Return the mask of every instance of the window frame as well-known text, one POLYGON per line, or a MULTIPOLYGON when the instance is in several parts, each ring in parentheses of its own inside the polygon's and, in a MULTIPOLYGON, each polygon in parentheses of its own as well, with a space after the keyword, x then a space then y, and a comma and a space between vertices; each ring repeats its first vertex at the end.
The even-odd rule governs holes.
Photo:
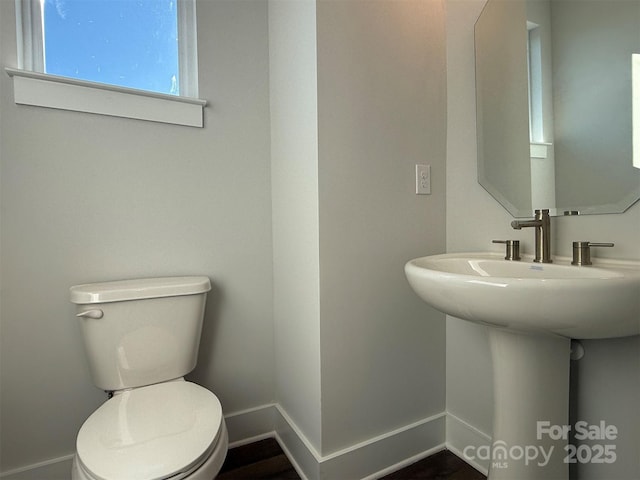
POLYGON ((204 127, 203 110, 207 102, 198 98, 197 40, 195 0, 177 0, 179 74, 181 95, 166 94, 48 74, 44 72, 44 54, 40 0, 15 0, 16 8, 17 48, 18 68, 5 67, 6 73, 14 79, 14 101, 18 104, 52 108, 190 126, 204 127))

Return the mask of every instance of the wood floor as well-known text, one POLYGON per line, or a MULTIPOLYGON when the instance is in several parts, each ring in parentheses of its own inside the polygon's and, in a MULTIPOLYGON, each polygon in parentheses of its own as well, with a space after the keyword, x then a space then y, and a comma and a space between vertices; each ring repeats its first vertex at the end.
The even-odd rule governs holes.
POLYGON ((266 439, 250 444, 230 449, 222 468, 215 480, 252 480, 265 479, 300 480, 299 476, 293 467, 275 439, 266 439))
MULTIPOLYGON (((299 476, 276 441, 272 439, 267 439, 229 450, 227 457, 217 480, 257 480, 261 479, 286 480, 300 480, 299 476)), ((447 451, 442 451, 416 463, 384 477, 383 480, 486 480, 486 477, 453 454, 447 451)), ((334 480, 356 480, 354 479, 330 479, 334 480)))

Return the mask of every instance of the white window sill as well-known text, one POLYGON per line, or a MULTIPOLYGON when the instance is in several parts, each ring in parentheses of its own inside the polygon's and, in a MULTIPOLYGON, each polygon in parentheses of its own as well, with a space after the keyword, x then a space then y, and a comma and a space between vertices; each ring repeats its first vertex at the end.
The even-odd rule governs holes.
POLYGON ((203 128, 203 109, 206 104, 206 100, 149 92, 34 72, 10 68, 5 68, 6 73, 13 78, 15 104, 21 104, 98 114, 203 128))

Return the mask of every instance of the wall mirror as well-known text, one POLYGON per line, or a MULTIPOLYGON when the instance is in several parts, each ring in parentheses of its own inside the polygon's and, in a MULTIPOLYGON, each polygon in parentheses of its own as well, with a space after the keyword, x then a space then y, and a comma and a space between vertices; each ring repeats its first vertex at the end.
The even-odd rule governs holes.
POLYGON ((623 212, 640 199, 640 168, 633 167, 632 128, 632 84, 640 82, 632 73, 632 57, 636 62, 640 53, 640 0, 488 0, 475 26, 478 158, 478 177, 480 184, 515 217, 530 217, 534 209, 547 208, 555 215, 614 213, 623 212))

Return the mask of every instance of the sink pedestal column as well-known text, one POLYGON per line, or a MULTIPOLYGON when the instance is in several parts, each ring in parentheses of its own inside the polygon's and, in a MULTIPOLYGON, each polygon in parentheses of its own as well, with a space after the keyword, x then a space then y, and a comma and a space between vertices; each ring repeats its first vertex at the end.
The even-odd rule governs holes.
POLYGON ((561 430, 568 425, 569 391, 570 339, 561 337, 522 333, 490 328, 490 341, 494 374, 494 408, 492 452, 489 474, 489 480, 568 480, 568 465, 565 461, 567 441, 561 430))

